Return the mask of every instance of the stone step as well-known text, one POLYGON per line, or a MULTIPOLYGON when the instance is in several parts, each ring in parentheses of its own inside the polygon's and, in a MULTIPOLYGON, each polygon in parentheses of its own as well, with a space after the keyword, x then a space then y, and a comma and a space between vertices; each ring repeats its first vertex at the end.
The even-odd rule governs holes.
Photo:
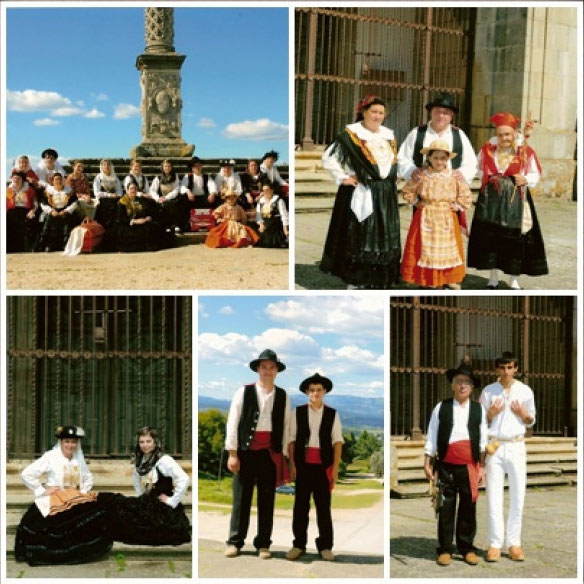
MULTIPOLYGON (((145 546, 131 545, 115 542, 110 553, 114 557, 119 554, 122 554, 130 560, 141 558, 149 559, 174 558, 178 560, 187 558, 190 559, 192 555, 192 543, 183 544, 179 546, 145 546)), ((6 559, 14 559, 14 553, 15 533, 11 533, 6 535, 6 559)))

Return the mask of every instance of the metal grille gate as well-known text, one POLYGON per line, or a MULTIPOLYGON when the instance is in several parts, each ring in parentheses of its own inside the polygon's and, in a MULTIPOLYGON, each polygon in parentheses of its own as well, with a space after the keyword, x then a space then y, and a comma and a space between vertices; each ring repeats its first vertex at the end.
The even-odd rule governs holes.
POLYGON ((457 123, 465 127, 469 119, 468 103, 476 8, 336 8, 296 8, 295 17, 295 44, 296 142, 308 150, 314 144, 328 144, 355 116, 355 106, 361 97, 373 93, 387 102, 387 126, 393 129, 400 143, 412 127, 426 121, 425 104, 436 92, 447 91, 453 93, 460 108, 457 123))
MULTIPOLYGON (((564 435, 569 424, 571 374, 573 297, 464 297, 393 298, 390 303, 390 399, 392 435, 408 435, 419 439, 425 433, 432 409, 440 400, 451 396, 451 388, 445 377, 445 371, 459 364, 463 358, 470 358, 472 367, 481 380, 481 387, 495 381, 494 359, 504 351, 512 350, 519 358, 519 379, 531 386, 534 391, 537 411, 536 434, 564 435)), ((474 398, 478 399, 480 389, 475 389, 474 398)))
POLYGON ((84 451, 93 456, 127 456, 133 447, 136 428, 147 425, 157 427, 166 451, 179 457, 191 456, 192 396, 192 318, 190 297, 65 297, 8 297, 8 456, 19 457, 42 453, 53 444, 55 426, 71 423, 83 426, 86 432, 84 451))

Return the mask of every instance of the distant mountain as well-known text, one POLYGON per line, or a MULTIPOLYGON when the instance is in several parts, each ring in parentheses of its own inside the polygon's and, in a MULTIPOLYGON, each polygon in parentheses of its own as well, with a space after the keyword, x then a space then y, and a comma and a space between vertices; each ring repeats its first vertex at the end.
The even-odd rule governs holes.
MULTIPOLYGON (((346 395, 337 395, 331 394, 325 398, 326 404, 338 410, 340 415, 343 427, 357 428, 362 427, 383 429, 384 419, 384 400, 381 398, 365 398, 346 395)), ((199 396, 198 401, 198 410, 202 411, 210 409, 218 409, 224 412, 228 412, 230 404, 230 400, 225 400, 217 399, 205 396, 199 396)), ((307 402, 306 397, 300 394, 295 394, 290 396, 292 409, 307 402)))

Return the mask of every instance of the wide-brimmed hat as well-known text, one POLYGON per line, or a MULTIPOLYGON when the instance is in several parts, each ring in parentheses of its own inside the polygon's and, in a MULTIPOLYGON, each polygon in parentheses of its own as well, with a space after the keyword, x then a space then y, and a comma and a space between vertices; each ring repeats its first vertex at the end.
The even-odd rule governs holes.
POLYGON ((192 158, 190 164, 191 167, 198 163, 203 164, 203 161, 198 157, 196 156, 192 158))
POLYGON ((41 157, 43 159, 47 156, 52 156, 56 159, 54 160, 58 159, 58 154, 56 150, 52 148, 47 148, 49 149, 46 149, 42 152, 41 157))
POLYGON ((455 104, 453 95, 447 92, 443 92, 436 96, 429 102, 425 106, 426 110, 430 111, 434 107, 442 107, 450 109, 456 114, 458 113, 459 109, 457 105, 455 104))
POLYGON ((262 160, 263 161, 267 158, 274 158, 275 161, 277 161, 279 157, 279 153, 276 151, 272 150, 267 152, 263 155, 262 160))
POLYGON ((435 150, 444 151, 448 153, 451 160, 458 155, 452 152, 451 149, 446 141, 440 139, 436 139, 427 147, 425 147, 420 150, 420 153, 424 155, 428 155, 428 153, 435 150))
POLYGON ((257 372, 260 362, 265 360, 269 360, 274 362, 277 366, 279 372, 284 371, 286 368, 285 364, 278 359, 277 355, 272 349, 266 349, 261 352, 258 358, 251 361, 249 365, 252 370, 257 372))
POLYGON ((237 192, 231 188, 227 188, 221 195, 222 200, 223 199, 227 199, 229 197, 234 197, 238 198, 238 196, 239 196, 237 192))
POLYGON ((333 387, 333 383, 329 378, 322 376, 318 373, 315 374, 303 380, 300 385, 299 389, 305 394, 311 384, 321 384, 327 393, 331 391, 333 387))
POLYGON ((75 426, 59 426, 56 430, 55 437, 59 439, 68 438, 83 438, 85 435, 83 428, 75 426))
POLYGON ((228 159, 222 159, 224 160, 220 160, 219 163, 220 167, 230 166, 233 167, 235 166, 235 160, 231 159, 227 160, 228 159))
POLYGON ((480 386, 480 379, 474 374, 472 369, 466 363, 462 362, 458 367, 454 369, 450 369, 446 371, 446 376, 450 383, 455 376, 460 374, 468 376, 472 381, 474 386, 476 387, 480 386))

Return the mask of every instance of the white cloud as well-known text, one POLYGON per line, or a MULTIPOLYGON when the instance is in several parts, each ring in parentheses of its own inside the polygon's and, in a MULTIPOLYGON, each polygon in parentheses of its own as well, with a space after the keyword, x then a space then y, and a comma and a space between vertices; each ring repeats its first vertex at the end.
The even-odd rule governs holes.
POLYGON ((198 306, 198 312, 201 317, 205 318, 209 318, 211 316, 210 315, 206 310, 206 308, 203 302, 199 301, 198 306))
POLYGON ((71 106, 71 102, 68 98, 64 97, 57 92, 41 91, 30 89, 22 91, 15 91, 7 90, 6 98, 7 102, 7 109, 11 111, 28 112, 51 110, 58 108, 71 106))
POLYGON ((92 119, 96 118, 100 118, 105 117, 105 114, 100 111, 96 108, 94 107, 93 109, 85 113, 83 117, 92 119))
POLYGON ((220 335, 215 333, 203 333, 199 335, 198 344, 199 359, 204 360, 213 360, 233 362, 235 357, 239 362, 241 359, 241 347, 249 344, 249 337, 236 333, 230 333, 224 335, 220 335))
POLYGON ((125 119, 133 117, 141 116, 141 109, 138 107, 131 104, 121 103, 114 106, 114 119, 125 119))
MULTIPOLYGON (((95 100, 98 101, 108 101, 109 99, 108 95, 104 93, 100 93, 96 95, 95 96, 95 100)), ((93 93, 92 95, 94 95, 93 93)))
POLYGON ((225 315, 231 315, 235 314, 235 311, 231 306, 227 305, 222 307, 218 310, 219 315, 220 314, 225 315))
POLYGON ((338 348, 340 349, 323 348, 322 355, 323 359, 331 363, 344 364, 348 365, 352 363, 356 364, 362 367, 367 367, 377 369, 383 371, 384 366, 382 353, 381 355, 367 349, 362 349, 355 345, 349 345, 338 348))
POLYGON ((42 118, 33 121, 33 125, 38 126, 55 126, 60 124, 62 122, 49 118, 42 118))
POLYGON ((274 122, 266 118, 262 118, 254 121, 247 120, 242 122, 229 124, 223 132, 223 135, 229 139, 236 139, 256 141, 269 140, 288 140, 288 125, 274 122))
POLYGON ((67 117, 79 115, 83 114, 85 111, 80 108, 72 106, 63 107, 54 109, 50 112, 54 116, 63 117, 67 117))
POLYGON ((216 124, 211 118, 203 117, 197 122, 197 126, 200 127, 207 128, 211 128, 216 127, 216 124))

